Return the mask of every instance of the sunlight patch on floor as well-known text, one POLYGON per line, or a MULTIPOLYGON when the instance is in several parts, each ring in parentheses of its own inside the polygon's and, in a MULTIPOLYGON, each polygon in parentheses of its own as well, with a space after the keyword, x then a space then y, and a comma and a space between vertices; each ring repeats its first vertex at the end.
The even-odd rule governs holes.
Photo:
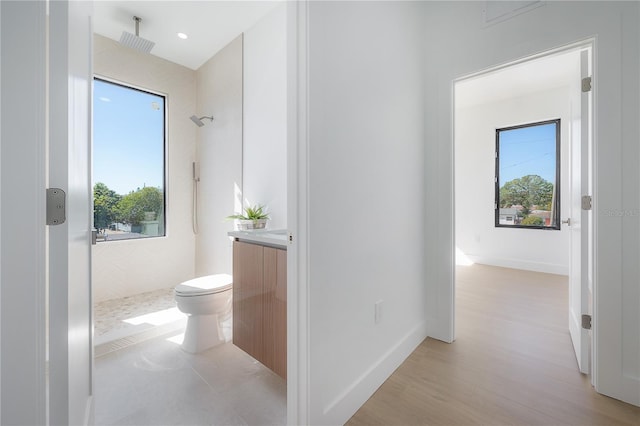
POLYGON ((474 262, 461 250, 457 247, 456 248, 456 265, 461 266, 469 266, 474 264, 474 262))
POLYGON ((178 310, 179 309, 175 307, 167 309, 154 312, 123 320, 125 322, 132 325, 149 324, 157 326, 166 324, 183 319, 185 315, 178 310))
POLYGON ((165 339, 167 341, 181 346, 184 340, 184 333, 180 333, 178 334, 165 339))

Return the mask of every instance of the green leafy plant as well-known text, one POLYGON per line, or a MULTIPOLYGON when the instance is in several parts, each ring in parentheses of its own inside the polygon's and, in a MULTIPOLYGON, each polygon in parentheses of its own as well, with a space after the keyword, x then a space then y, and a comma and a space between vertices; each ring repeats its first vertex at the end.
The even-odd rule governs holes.
POLYGON ((227 217, 228 219, 249 220, 254 220, 269 219, 269 214, 265 211, 265 207, 261 205, 255 205, 253 206, 249 206, 244 208, 244 214, 237 214, 231 215, 227 217))
POLYGON ((540 217, 530 215, 523 219, 521 223, 522 225, 531 226, 544 226, 544 221, 545 220, 540 217))
POLYGON ((145 212, 155 212, 157 216, 161 211, 164 203, 162 191, 158 188, 152 187, 146 187, 133 191, 122 197, 118 204, 117 209, 118 215, 125 224, 138 225, 145 219, 145 212))

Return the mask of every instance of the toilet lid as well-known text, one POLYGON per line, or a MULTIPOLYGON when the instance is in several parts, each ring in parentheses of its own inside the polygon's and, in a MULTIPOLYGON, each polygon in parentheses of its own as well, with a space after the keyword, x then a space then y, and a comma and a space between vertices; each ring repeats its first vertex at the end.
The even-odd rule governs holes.
POLYGON ((209 275, 189 280, 177 285, 174 290, 176 295, 188 296, 192 296, 212 294, 224 291, 232 288, 232 279, 231 275, 225 274, 218 274, 214 275, 209 275))

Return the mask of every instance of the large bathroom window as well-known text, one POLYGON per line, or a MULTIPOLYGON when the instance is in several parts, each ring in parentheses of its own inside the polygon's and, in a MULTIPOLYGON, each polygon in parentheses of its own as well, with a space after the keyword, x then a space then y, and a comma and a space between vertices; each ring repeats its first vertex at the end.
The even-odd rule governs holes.
POLYGON ((495 227, 513 227, 535 229, 560 229, 560 119, 496 129, 495 227))
POLYGON ((165 236, 165 193, 166 99, 162 95, 95 77, 93 99, 93 182, 94 204, 94 227, 98 232, 98 241, 108 241, 165 236))

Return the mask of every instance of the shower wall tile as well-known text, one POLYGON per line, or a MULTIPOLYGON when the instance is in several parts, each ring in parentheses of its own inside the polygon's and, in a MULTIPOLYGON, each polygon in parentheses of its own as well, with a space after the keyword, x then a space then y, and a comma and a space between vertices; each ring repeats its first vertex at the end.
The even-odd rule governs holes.
POLYGON ((224 219, 236 211, 240 212, 243 169, 243 38, 241 34, 197 70, 197 111, 199 115, 214 115, 214 121, 201 128, 198 134, 197 151, 200 181, 199 201, 199 217, 200 231, 197 237, 196 262, 196 272, 197 276, 218 273, 232 273, 232 248, 227 232, 233 230, 233 222, 224 219))

